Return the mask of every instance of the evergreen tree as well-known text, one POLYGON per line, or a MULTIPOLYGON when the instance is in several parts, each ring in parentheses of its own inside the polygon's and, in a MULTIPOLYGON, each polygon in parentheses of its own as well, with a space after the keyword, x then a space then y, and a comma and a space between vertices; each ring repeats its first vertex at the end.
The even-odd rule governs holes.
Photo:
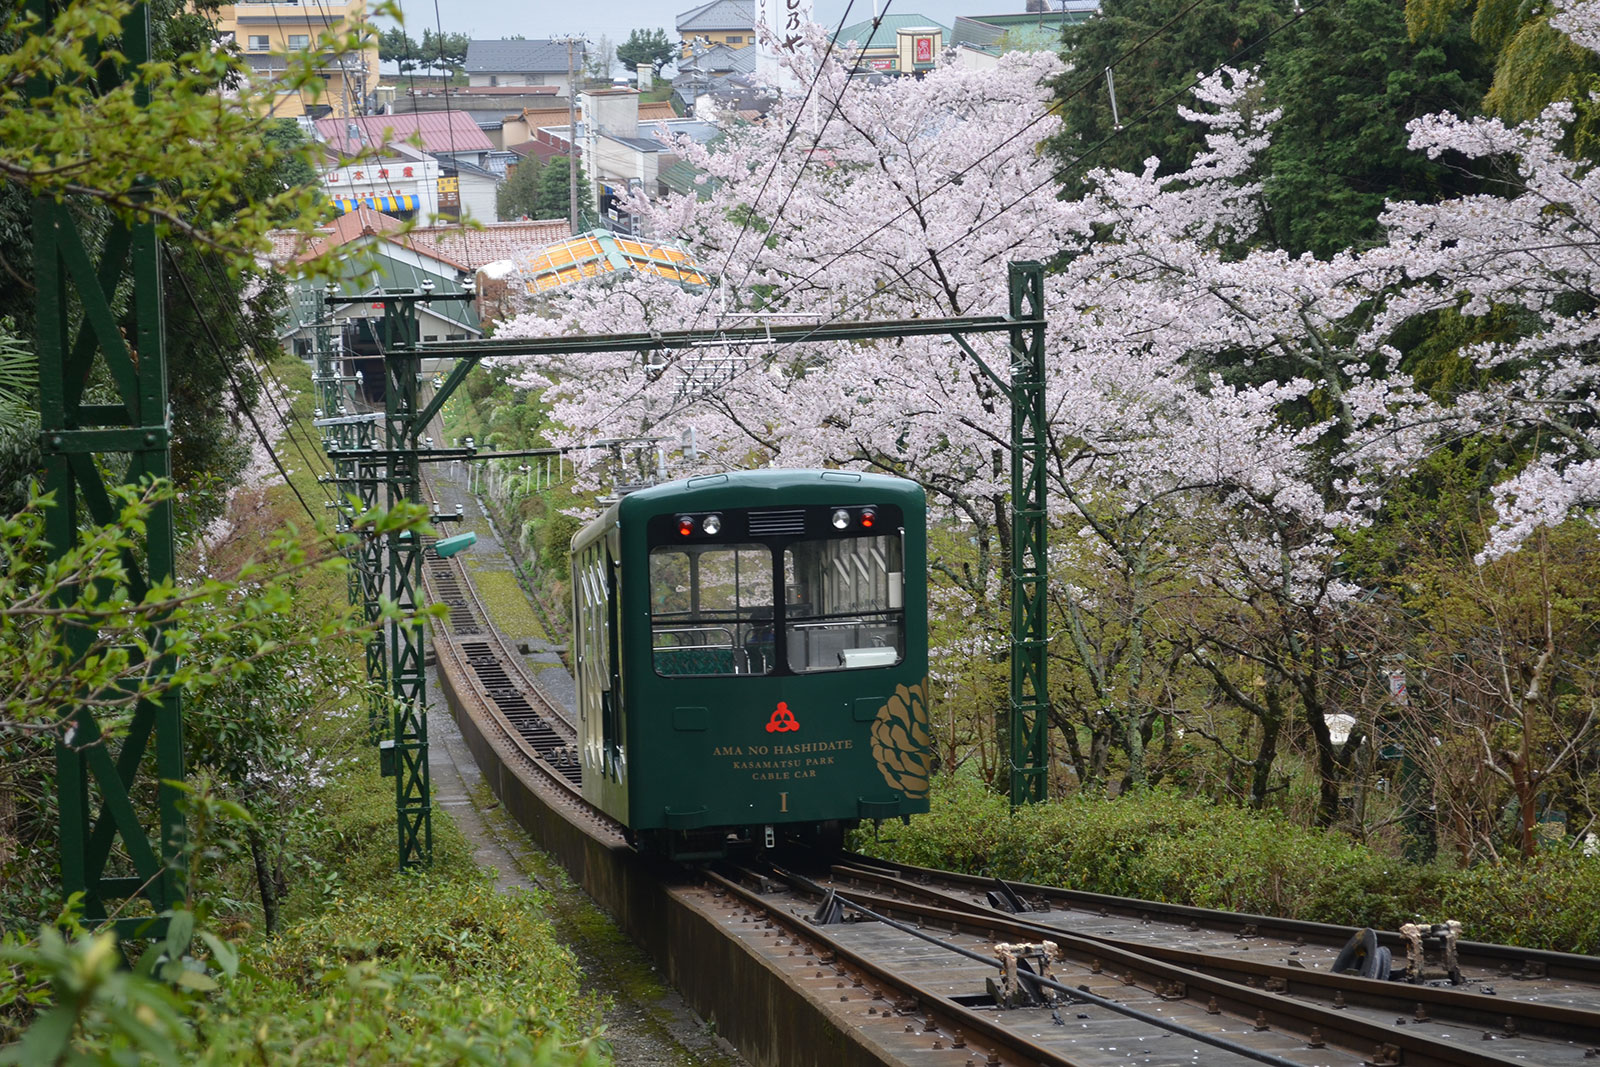
POLYGON ((1590 92, 1600 87, 1600 57, 1549 24, 1551 12, 1570 6, 1530 4, 1520 0, 1476 0, 1476 4, 1464 4, 1459 0, 1408 0, 1405 7, 1408 27, 1414 39, 1432 41, 1449 32, 1463 10, 1471 10, 1471 35, 1494 56, 1493 80, 1482 100, 1484 112, 1512 122, 1527 121, 1556 100, 1573 100, 1579 104, 1580 118, 1572 133, 1572 142, 1579 154, 1589 154, 1600 135, 1600 119, 1589 100, 1590 92))
POLYGON ((420 49, 401 27, 396 26, 383 31, 379 36, 379 62, 395 62, 400 73, 406 74, 420 67, 420 49))
POLYGON ((662 28, 648 30, 632 29, 627 40, 616 48, 616 57, 628 70, 636 72, 642 64, 657 71, 672 58, 676 50, 662 28))
POLYGON ((537 218, 538 190, 542 167, 537 157, 531 154, 515 165, 506 179, 498 186, 496 199, 497 217, 502 220, 511 220, 524 217, 537 218))
POLYGON ((1407 122, 1439 110, 1472 115, 1489 81, 1483 50, 1470 39, 1464 19, 1458 18, 1425 44, 1409 40, 1402 11, 1384 0, 1349 0, 1311 10, 1275 37, 1264 60, 1264 78, 1269 102, 1283 109, 1268 153, 1265 184, 1273 235, 1280 246, 1297 255, 1308 250, 1323 258, 1347 247, 1367 247, 1383 239, 1376 219, 1386 200, 1433 200, 1466 192, 1473 184, 1470 174, 1407 148, 1407 122))
POLYGON ((1229 0, 1184 14, 1186 0, 1105 0, 1098 16, 1066 29, 1063 38, 1071 69, 1052 82, 1064 128, 1051 146, 1063 162, 1063 178, 1069 196, 1076 196, 1080 175, 1097 166, 1139 171, 1148 157, 1159 157, 1162 174, 1184 170, 1203 143, 1203 131, 1177 115, 1177 107, 1192 102, 1187 90, 1199 74, 1225 63, 1243 68, 1261 62, 1261 42, 1290 15, 1292 0, 1229 0), (1105 75, 1108 66, 1113 69, 1118 115, 1114 121, 1105 75))
MULTIPOLYGON (((554 157, 540 168, 532 217, 542 219, 566 218, 569 213, 569 163, 567 157, 554 157)), ((580 216, 594 216, 593 200, 583 166, 580 161, 578 168, 579 208, 580 216)))

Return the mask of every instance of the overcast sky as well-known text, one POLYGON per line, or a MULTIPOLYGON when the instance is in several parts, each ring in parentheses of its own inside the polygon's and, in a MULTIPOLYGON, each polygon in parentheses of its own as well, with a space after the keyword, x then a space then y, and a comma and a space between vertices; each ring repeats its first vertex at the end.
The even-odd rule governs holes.
MULTIPOLYGON (((562 0, 539 0, 533 3, 512 3, 505 0, 438 0, 438 19, 446 32, 467 32, 472 38, 487 39, 519 35, 534 39, 580 33, 596 43, 603 34, 615 45, 625 40, 632 29, 662 28, 674 40, 676 16, 698 5, 690 0, 562 0)), ((948 27, 958 15, 1023 12, 1026 0, 889 0, 889 14, 919 14, 948 27)), ((849 6, 849 25, 873 18, 873 0, 814 0, 817 20, 830 28, 838 26, 849 6)), ((436 26, 435 7, 420 0, 401 1, 410 35, 419 40, 423 28, 436 26)))

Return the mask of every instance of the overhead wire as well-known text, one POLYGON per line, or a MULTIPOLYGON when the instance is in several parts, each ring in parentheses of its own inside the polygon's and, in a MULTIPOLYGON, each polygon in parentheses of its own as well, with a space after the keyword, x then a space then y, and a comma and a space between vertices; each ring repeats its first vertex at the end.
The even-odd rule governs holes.
MULTIPOLYGON (((271 360, 263 353, 252 346, 249 354, 255 358, 245 358, 244 363, 252 372, 261 388, 261 393, 279 422, 286 427, 291 426, 291 412, 278 405, 278 397, 289 398, 291 392, 271 367, 271 360), (272 386, 268 385, 267 378, 272 378, 272 386)), ((241 315, 233 303, 233 298, 219 274, 217 265, 202 253, 200 257, 201 268, 210 284, 213 295, 231 322, 235 335, 242 340, 246 334, 241 315)), ((290 444, 308 470, 315 470, 324 465, 308 454, 298 436, 288 433, 290 444)))
POLYGON ((243 389, 223 351, 223 347, 209 319, 203 312, 193 289, 169 247, 163 250, 189 301, 192 309, 218 352, 219 360, 232 387, 236 401, 254 430, 256 436, 278 472, 314 525, 319 519, 293 482, 269 436, 265 433, 251 408, 245 401, 243 389))
MULTIPOLYGON (((778 171, 784 152, 797 132, 801 119, 853 8, 855 0, 849 0, 837 28, 831 37, 799 103, 765 177, 741 223, 723 261, 723 266, 712 277, 720 277, 730 266, 744 235, 749 231, 768 187, 778 171)), ((847 76, 826 118, 818 129, 806 156, 774 216, 773 228, 781 217, 820 141, 833 115, 837 110, 850 83, 847 76)), ((710 290, 698 309, 689 329, 698 325, 711 301, 710 290)), ((876 34, 889 8, 890 0, 875 17, 868 41, 876 34)), ((748 266, 739 284, 749 277, 748 266)))
MULTIPOLYGON (((931 197, 942 190, 958 183, 969 173, 983 162, 1053 114, 1053 109, 1046 109, 998 143, 986 151, 977 155, 972 163, 958 171, 946 177, 929 191, 927 196, 931 197)), ((844 250, 835 254, 825 262, 814 268, 807 274, 791 284, 791 289, 807 283, 842 259, 864 247, 867 243, 914 210, 915 205, 908 206, 882 222, 878 226, 844 250)), ((1166 21, 1126 48, 1114 58, 1112 65, 1120 64, 1131 58, 1197 8, 1208 0, 1190 0, 1187 4, 1166 21)), ((1099 76, 1095 75, 1061 98, 1061 102, 1076 98, 1099 84, 1099 76)), ((609 417, 627 404, 638 398, 645 386, 641 386, 626 397, 614 404, 603 418, 609 417)), ((864 298, 839 309, 818 325, 826 325, 836 321, 846 312, 860 305, 866 299, 864 298)), ((709 298, 702 303, 694 321, 697 326, 704 309, 709 303, 709 298)), ((847 80, 836 101, 835 110, 842 101, 844 93, 851 83, 847 80)), ((1253 48, 1258 41, 1235 53, 1229 62, 1253 48)), ((805 342, 803 337, 792 341, 783 343, 782 347, 787 347, 805 342)), ((934 257, 946 250, 949 246, 944 249, 940 249, 930 253, 927 262, 931 263, 934 257)), ((803 100, 802 108, 797 111, 795 119, 791 124, 791 131, 803 110, 803 100)), ((1085 152, 1068 166, 1075 165, 1090 153, 1085 152)), ((814 86, 821 72, 821 64, 811 82, 814 86)), ((1197 79, 1180 91, 1186 92, 1198 83, 1197 79)), ((680 407, 667 413, 668 416, 684 409, 680 407)), ((739 377, 743 372, 736 372, 730 379, 739 377)), ((1141 112, 1135 120, 1143 118, 1146 112, 1141 112)), ((1303 10, 1295 16, 1296 20, 1304 14, 1303 10)), ((775 165, 769 173, 769 177, 776 169, 775 165)), ((1060 173, 1064 168, 1059 168, 1054 174, 1060 173)), ((971 228, 962 239, 971 234, 971 228)), ((888 13, 886 4, 883 14, 888 13)), ((1327 0, 1318 0, 1319 4, 1327 0)), ((1217 68, 1228 65, 1224 63, 1217 68)), ((1102 147, 1098 144, 1092 148, 1102 147)), ((842 32, 842 24, 840 30, 835 33, 842 32)), ((748 277, 748 269, 744 276, 748 277)), ((756 200, 759 202, 759 192, 756 200)))
MULTIPOLYGON (((981 219, 969 226, 964 234, 934 250, 916 264, 933 263, 935 258, 970 237, 979 226, 991 223, 1047 186, 1054 183, 1124 133, 1129 127, 1144 121, 1225 68, 1326 4, 1330 0, 1311 0, 1295 12, 1293 16, 1237 50, 1227 59, 1195 77, 1141 110, 1115 129, 1060 167, 1054 169, 1041 181, 985 219, 981 219)), ((818 329, 838 322, 849 312, 857 309, 872 299, 872 293, 844 305, 814 326, 818 329)), ((805 343, 812 335, 808 334, 774 346, 774 352, 805 343)), ((852 249, 840 254, 802 279, 802 283, 848 254, 852 249)), ((640 389, 613 406, 612 414, 638 396, 640 389)), ((663 412, 663 420, 688 408, 692 402, 663 412)), ((748 366, 730 375, 729 382, 741 377, 752 369, 748 366)), ((1016 131, 988 154, 1015 139, 1022 131, 1016 131)), ((1192 11, 1202 0, 1193 0, 1185 10, 1192 11)), ((911 211, 909 207, 889 221, 895 221, 911 211)), ((970 172, 974 163, 961 173, 970 172)), ((858 242, 854 248, 860 248, 863 242, 858 242)), ((883 231, 881 227, 872 234, 883 231)))

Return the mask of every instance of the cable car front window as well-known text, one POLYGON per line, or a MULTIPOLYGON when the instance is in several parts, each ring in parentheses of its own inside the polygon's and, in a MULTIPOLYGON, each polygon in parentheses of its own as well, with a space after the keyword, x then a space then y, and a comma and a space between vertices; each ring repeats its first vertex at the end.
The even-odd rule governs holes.
POLYGON ((788 668, 796 673, 892 666, 904 659, 905 635, 902 543, 896 534, 800 542, 786 549, 784 557, 785 605, 785 648, 788 668))
POLYGON ((759 544, 658 546, 650 552, 650 583, 653 659, 656 672, 663 676, 767 674, 773 672, 773 570, 771 549, 759 544))

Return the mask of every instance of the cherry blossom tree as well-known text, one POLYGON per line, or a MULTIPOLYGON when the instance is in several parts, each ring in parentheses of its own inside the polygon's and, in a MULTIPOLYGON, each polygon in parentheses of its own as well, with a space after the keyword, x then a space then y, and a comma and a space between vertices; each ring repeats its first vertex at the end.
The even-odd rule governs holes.
MULTIPOLYGON (((1277 115, 1251 73, 1226 70, 1200 81, 1183 116, 1204 129, 1205 148, 1184 171, 1166 174, 1153 158, 1140 171, 1088 170, 1084 195, 1063 200, 1037 145, 1057 131, 1043 82, 1061 70, 1053 56, 1018 54, 988 72, 951 69, 871 87, 829 62, 801 71, 811 90, 712 146, 677 146, 704 173, 698 194, 630 204, 658 239, 682 243, 718 281, 711 289, 687 290, 646 274, 612 275, 548 294, 498 331, 503 338, 746 325, 784 315, 813 323, 1002 313, 1008 260, 1050 261, 1047 295, 1054 554, 1059 633, 1054 652, 1078 670, 1077 719, 1060 723, 1122 749, 1138 784, 1153 721, 1173 708, 1160 675, 1185 663, 1256 720, 1251 799, 1263 802, 1280 732, 1295 714, 1313 739, 1323 821, 1331 820, 1360 730, 1337 744, 1328 725, 1341 684, 1340 626, 1358 590, 1339 576, 1345 535, 1370 523, 1390 487, 1435 446, 1490 428, 1512 428, 1529 461, 1494 490, 1502 520, 1485 552, 1511 551, 1529 531, 1600 500, 1600 431, 1595 415, 1594 176, 1559 151, 1570 109, 1557 106, 1523 127, 1437 115, 1411 124, 1412 146, 1432 154, 1516 160, 1506 194, 1387 209, 1387 244, 1321 259, 1291 256, 1264 241, 1258 169, 1277 115), (1404 332, 1445 308, 1470 317, 1511 305, 1538 325, 1518 338, 1462 350, 1481 376, 1455 396, 1431 396, 1405 370, 1404 332), (1168 611, 1170 591, 1184 581, 1196 593, 1168 611)), ((980 618, 999 598, 1006 541, 1007 400, 956 345, 938 335, 867 343, 720 344, 644 356, 622 353, 516 360, 516 383, 543 388, 569 444, 609 437, 694 434, 700 468, 848 464, 904 473, 927 486, 936 516, 968 526, 977 555, 944 575, 980 618)), ((1006 363, 999 342, 976 340, 992 367, 1006 363)), ((1561 16, 1586 33, 1592 1, 1561 16)))

